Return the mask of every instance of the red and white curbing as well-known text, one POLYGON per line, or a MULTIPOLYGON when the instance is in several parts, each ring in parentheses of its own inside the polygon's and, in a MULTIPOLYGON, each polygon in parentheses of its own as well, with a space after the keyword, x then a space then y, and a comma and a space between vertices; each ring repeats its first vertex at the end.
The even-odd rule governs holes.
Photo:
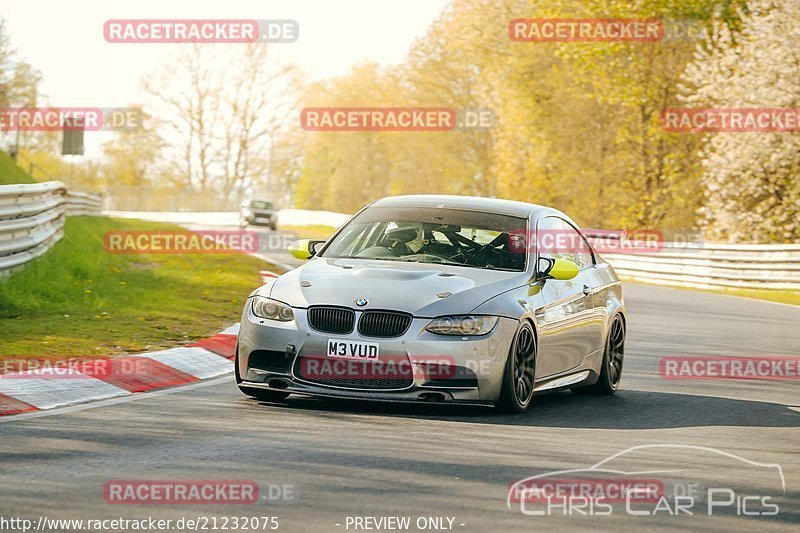
MULTIPOLYGON (((281 275, 267 270, 261 270, 259 273, 263 283, 267 283, 280 276, 281 275)), ((290 268, 286 269, 290 271, 290 268)))
POLYGON ((69 379, 62 379, 42 370, 33 370, 12 374, 0 375, 0 416, 17 414, 55 408, 73 404, 122 396, 189 383, 233 372, 232 362, 239 325, 235 324, 215 336, 182 347, 153 352, 115 358, 108 360, 113 370, 114 365, 122 366, 135 360, 138 369, 135 375, 128 375, 124 372, 105 372, 100 375, 85 373, 71 374, 69 379))

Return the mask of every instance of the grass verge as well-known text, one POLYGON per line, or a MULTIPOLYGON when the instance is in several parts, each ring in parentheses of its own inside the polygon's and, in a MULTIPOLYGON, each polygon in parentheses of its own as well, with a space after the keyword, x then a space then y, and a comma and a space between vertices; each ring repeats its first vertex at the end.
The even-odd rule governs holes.
POLYGON ((65 227, 65 237, 48 252, 9 277, 0 279, 0 357, 34 356, 41 357, 79 356, 96 357, 150 350, 179 345, 215 334, 239 319, 244 300, 253 289, 261 284, 258 271, 264 268, 281 270, 254 257, 240 254, 211 255, 199 254, 170 255, 162 254, 140 255, 107 253, 103 245, 103 233, 112 230, 159 230, 180 229, 175 225, 98 217, 69 217, 65 227))
POLYGON ((783 303, 800 306, 800 291, 778 290, 739 289, 732 288, 730 289, 708 289, 705 291, 721 294, 757 299, 765 300, 783 303))
POLYGON ((22 170, 6 152, 0 150, 0 185, 15 184, 26 184, 35 183, 35 180, 29 174, 22 170))
MULTIPOLYGON (((695 287, 688 287, 673 285, 651 284, 652 285, 660 286, 689 291, 697 291, 734 296, 771 301, 800 306, 800 291, 783 290, 750 289, 728 288, 711 289, 695 287)), ((623 277, 623 281, 627 281, 637 283, 647 283, 642 280, 623 277)))

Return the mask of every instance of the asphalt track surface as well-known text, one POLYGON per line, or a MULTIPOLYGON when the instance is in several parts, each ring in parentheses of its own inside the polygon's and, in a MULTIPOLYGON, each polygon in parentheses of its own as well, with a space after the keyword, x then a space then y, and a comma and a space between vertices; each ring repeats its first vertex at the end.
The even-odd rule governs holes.
MULTIPOLYGON (((533 408, 524 415, 505 415, 492 410, 421 405, 406 406, 292 398, 284 404, 269 404, 249 399, 238 391, 231 376, 167 391, 0 419, 0 517, 100 519, 104 518, 278 516, 280 531, 354 531, 346 517, 410 516, 413 532, 417 517, 454 517, 452 531, 614 530, 620 531, 686 528, 709 531, 797 531, 800 519, 800 381, 667 381, 659 375, 659 359, 672 355, 800 355, 800 308, 719 295, 626 283, 625 293, 629 324, 622 391, 612 397, 598 397, 559 392, 537 396, 533 408), (701 507, 691 516, 630 516, 623 509, 608 516, 584 516, 555 511, 548 516, 527 516, 505 504, 509 483, 528 476, 566 469, 586 468, 629 447, 651 444, 688 445, 712 448, 761 463, 779 464, 786 480, 777 517, 744 517, 728 511, 707 516, 701 507), (103 485, 113 479, 135 480, 236 479, 294 487, 294 499, 283 504, 229 505, 114 505, 104 502, 103 485)), ((648 460, 676 469, 703 469, 708 486, 736 482, 737 494, 775 492, 775 477, 763 468, 745 467, 741 462, 695 449, 664 449, 648 460)))

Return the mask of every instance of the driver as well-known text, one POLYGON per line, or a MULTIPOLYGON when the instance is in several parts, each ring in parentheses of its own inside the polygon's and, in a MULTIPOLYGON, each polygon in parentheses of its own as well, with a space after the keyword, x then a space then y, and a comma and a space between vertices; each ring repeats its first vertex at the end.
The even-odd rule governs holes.
POLYGON ((415 237, 411 240, 404 243, 413 254, 418 253, 426 243, 424 237, 424 231, 422 225, 418 223, 402 223, 398 223, 398 230, 404 230, 411 229, 415 230, 415 237))

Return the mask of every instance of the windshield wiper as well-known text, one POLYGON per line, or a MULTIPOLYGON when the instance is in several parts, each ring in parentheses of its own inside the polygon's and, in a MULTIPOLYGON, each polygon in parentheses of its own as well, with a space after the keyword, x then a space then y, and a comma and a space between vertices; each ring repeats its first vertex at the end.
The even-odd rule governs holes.
POLYGON ((506 271, 519 272, 520 270, 508 267, 501 267, 490 265, 485 265, 487 266, 480 267, 478 268, 485 269, 502 271, 506 271))
POLYGON ((435 261, 426 261, 411 259, 404 259, 401 257, 374 257, 354 256, 350 256, 351 259, 356 259, 382 261, 391 261, 412 263, 440 265, 459 266, 489 270, 493 270, 514 272, 518 272, 518 269, 488 265, 480 266, 472 264, 449 261, 433 262, 435 261))

